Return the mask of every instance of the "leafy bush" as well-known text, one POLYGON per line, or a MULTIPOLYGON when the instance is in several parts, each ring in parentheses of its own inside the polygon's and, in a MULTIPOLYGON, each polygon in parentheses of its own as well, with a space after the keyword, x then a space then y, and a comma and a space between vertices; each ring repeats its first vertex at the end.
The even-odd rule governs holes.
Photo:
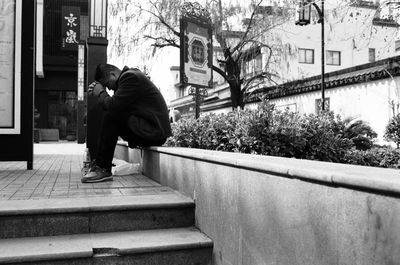
POLYGON ((267 155, 272 155, 288 157, 295 157, 300 158, 305 145, 305 141, 302 137, 300 121, 300 117, 295 113, 286 111, 284 112, 274 111, 273 105, 267 104, 262 104, 257 110, 253 111, 249 126, 249 135, 255 138, 255 149, 256 153, 267 155))
POLYGON ((198 120, 192 118, 188 119, 182 119, 172 125, 173 132, 173 136, 168 139, 167 145, 172 146, 176 146, 207 149, 225 151, 250 153, 253 148, 254 138, 249 136, 248 129, 249 116, 252 112, 245 110, 247 111, 240 111, 227 114, 209 114, 201 116, 198 120))
POLYGON ((312 114, 303 116, 303 126, 305 131, 304 136, 307 143, 306 147, 304 151, 306 160, 307 159, 335 162, 340 162, 341 157, 352 147, 352 142, 348 139, 343 137, 344 126, 339 116, 334 116, 333 112, 327 112, 318 116, 312 114))
POLYGON ((362 150, 352 149, 348 151, 344 157, 342 162, 345 163, 359 165, 379 167, 390 168, 400 168, 400 150, 391 148, 374 148, 369 150, 362 150))
POLYGON ((343 133, 343 137, 350 139, 353 143, 356 149, 361 150, 367 150, 372 148, 374 139, 377 137, 377 134, 365 121, 357 119, 348 118, 344 120, 345 127, 343 133))
POLYGON ((392 149, 376 148, 371 149, 374 139, 377 135, 368 124, 360 120, 349 119, 341 120, 340 116, 336 116, 331 112, 327 112, 320 115, 301 115, 287 111, 277 111, 272 104, 264 100, 256 110, 241 110, 225 114, 203 114, 198 120, 192 119, 182 119, 172 124, 173 136, 168 139, 167 145, 216 150, 288 157, 372 166, 389 167, 399 167, 400 151, 392 149))
POLYGON ((398 114, 391 119, 390 119, 389 123, 386 128, 385 131, 384 138, 388 141, 392 141, 396 143, 398 149, 400 145, 400 114, 398 114))
POLYGON ((251 122, 250 133, 256 140, 257 145, 256 152, 261 154, 317 160, 339 162, 339 158, 344 155, 345 151, 351 147, 351 142, 347 139, 342 139, 340 132, 344 129, 340 122, 339 117, 334 117, 333 113, 326 113, 320 116, 312 115, 308 115, 300 116, 299 114, 287 111, 283 112, 275 111, 270 107, 265 107, 263 103, 257 111, 256 119, 251 122))

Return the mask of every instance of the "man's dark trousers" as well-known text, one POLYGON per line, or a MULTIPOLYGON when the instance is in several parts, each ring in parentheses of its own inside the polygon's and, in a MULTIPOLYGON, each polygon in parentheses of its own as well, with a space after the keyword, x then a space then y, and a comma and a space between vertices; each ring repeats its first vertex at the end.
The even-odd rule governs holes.
POLYGON ((112 111, 106 111, 103 120, 101 128, 98 128, 101 130, 100 135, 100 139, 98 153, 96 157, 96 165, 107 170, 111 170, 114 153, 117 142, 119 136, 124 140, 128 142, 130 148, 136 147, 159 146, 163 145, 167 139, 157 140, 150 140, 144 139, 133 134, 131 130, 128 126, 128 121, 130 114, 128 113, 112 111))

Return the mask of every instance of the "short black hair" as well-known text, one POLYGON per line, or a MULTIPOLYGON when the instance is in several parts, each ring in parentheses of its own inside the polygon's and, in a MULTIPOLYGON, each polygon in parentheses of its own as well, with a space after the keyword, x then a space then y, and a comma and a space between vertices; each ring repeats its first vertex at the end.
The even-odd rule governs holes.
POLYGON ((100 82, 100 83, 104 82, 104 80, 108 79, 112 71, 118 70, 120 69, 115 66, 110 64, 98 64, 96 68, 94 80, 100 82))

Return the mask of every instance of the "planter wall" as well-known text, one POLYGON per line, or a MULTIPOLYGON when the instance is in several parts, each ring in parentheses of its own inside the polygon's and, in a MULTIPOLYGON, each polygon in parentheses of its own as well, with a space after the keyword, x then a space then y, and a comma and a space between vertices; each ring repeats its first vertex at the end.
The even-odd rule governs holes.
POLYGON ((152 147, 143 151, 143 166, 145 175, 196 200, 196 225, 214 240, 214 264, 319 264, 400 264, 400 171, 284 158, 260 156, 184 148, 152 147))

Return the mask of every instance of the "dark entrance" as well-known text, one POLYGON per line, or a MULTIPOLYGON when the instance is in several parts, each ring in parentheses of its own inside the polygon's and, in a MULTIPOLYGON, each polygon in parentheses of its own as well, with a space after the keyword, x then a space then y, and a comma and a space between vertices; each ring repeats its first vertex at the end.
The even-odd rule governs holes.
POLYGON ((59 133, 59 140, 76 140, 77 120, 77 91, 37 91, 35 102, 35 106, 40 115, 37 124, 37 128, 57 129, 59 133))

